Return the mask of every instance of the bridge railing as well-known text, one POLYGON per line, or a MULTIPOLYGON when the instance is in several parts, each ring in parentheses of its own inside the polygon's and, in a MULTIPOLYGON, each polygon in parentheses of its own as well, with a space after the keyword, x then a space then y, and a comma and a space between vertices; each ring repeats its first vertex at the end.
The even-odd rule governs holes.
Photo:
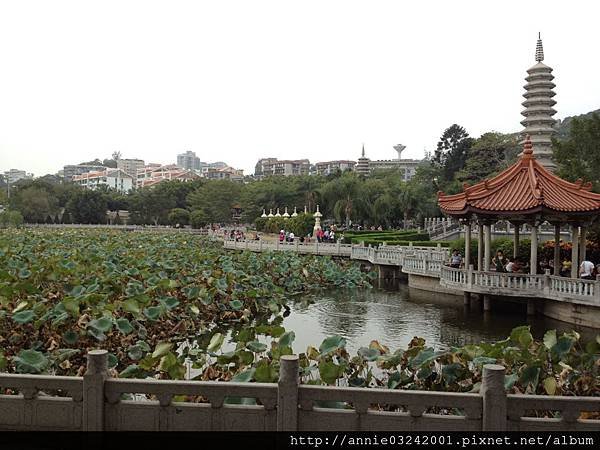
POLYGON ((549 276, 549 294, 555 296, 560 296, 570 298, 588 299, 589 300, 600 304, 600 282, 597 280, 592 280, 574 279, 563 277, 553 276, 549 276))
POLYGON ((589 304, 600 306, 600 280, 586 280, 552 276, 548 272, 543 275, 520 274, 516 273, 487 272, 453 268, 442 265, 440 273, 440 285, 472 292, 495 294, 501 295, 546 298, 555 300, 589 304))

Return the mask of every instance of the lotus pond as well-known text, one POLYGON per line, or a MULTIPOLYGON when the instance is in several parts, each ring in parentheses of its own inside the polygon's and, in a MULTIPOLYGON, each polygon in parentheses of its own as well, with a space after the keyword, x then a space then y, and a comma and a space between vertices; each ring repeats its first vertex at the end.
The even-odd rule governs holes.
MULTIPOLYGON (((343 317, 336 326, 319 328, 319 333, 305 323, 306 311, 316 311, 315 320, 338 320, 321 309, 323 296, 336 303, 371 290, 372 274, 362 272, 355 262, 283 253, 239 253, 223 251, 221 245, 193 235, 144 233, 100 230, 0 230, 0 371, 83 375, 87 349, 107 348, 113 377, 152 377, 181 379, 192 375, 194 379, 272 382, 277 380, 280 355, 300 353, 302 382, 390 388, 477 391, 483 363, 498 362, 507 366, 506 388, 510 391, 570 395, 598 395, 600 391, 600 336, 583 339, 575 331, 532 330, 526 324, 504 334, 490 333, 484 325, 475 334, 458 326, 453 333, 472 336, 470 343, 428 335, 429 328, 405 312, 400 323, 407 330, 390 350, 388 335, 398 335, 398 321, 387 312, 383 325, 369 328, 366 314, 343 317), (363 328, 367 331, 355 339, 346 330, 363 328), (433 346, 414 334, 425 334, 433 346), (334 288, 337 296, 328 295, 334 288)), ((463 326, 471 329, 468 319, 463 326)))

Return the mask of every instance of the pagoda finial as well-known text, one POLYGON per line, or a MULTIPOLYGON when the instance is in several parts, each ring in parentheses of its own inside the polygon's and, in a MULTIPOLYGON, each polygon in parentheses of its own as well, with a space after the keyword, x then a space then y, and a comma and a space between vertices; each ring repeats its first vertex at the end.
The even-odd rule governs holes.
POLYGON ((525 138, 524 145, 523 156, 527 155, 528 159, 532 154, 533 156, 533 145, 530 137, 528 133, 525 138))
POLYGON ((365 153, 364 142, 362 145, 362 156, 363 158, 365 157, 365 153))
POLYGON ((537 62, 542 62, 544 59, 543 47, 541 38, 541 34, 539 31, 538 35, 538 39, 536 47, 536 51, 535 58, 537 62))

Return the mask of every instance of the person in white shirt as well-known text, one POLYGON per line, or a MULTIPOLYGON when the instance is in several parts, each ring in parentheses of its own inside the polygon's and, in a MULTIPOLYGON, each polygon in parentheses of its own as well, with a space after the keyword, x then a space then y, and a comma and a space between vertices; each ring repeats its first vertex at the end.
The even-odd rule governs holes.
POLYGON ((289 235, 289 242, 294 242, 295 236, 293 232, 290 232, 289 235))
POLYGON ((595 267, 593 263, 589 261, 585 260, 581 263, 579 270, 580 278, 585 279, 592 279, 592 276, 594 268, 595 267))

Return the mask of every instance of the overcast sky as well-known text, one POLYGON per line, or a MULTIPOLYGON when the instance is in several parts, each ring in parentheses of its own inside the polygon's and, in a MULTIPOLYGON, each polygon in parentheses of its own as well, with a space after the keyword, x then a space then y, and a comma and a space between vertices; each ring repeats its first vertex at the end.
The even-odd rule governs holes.
POLYGON ((403 157, 422 158, 425 149, 432 149, 443 130, 454 122, 464 126, 473 137, 490 130, 509 132, 521 130, 524 76, 533 63, 538 30, 542 33, 546 63, 554 69, 558 119, 600 108, 600 61, 598 57, 600 1, 420 1, 248 1, 52 1, 0 0, 0 171, 17 168, 39 175, 56 172, 65 165, 108 156, 114 151, 149 162, 174 163, 179 152, 192 149, 204 161, 222 160, 251 174, 259 157, 308 158, 312 161, 359 158, 362 142, 370 159, 395 158, 394 144, 407 145, 403 157))

